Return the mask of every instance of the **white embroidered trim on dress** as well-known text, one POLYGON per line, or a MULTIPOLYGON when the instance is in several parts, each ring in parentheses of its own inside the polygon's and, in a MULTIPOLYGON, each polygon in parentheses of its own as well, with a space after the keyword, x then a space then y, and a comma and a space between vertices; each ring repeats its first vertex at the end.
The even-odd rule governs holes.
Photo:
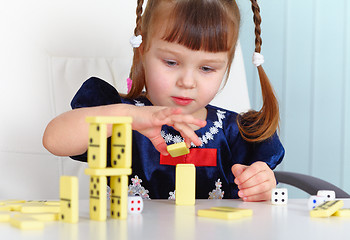
MULTIPOLYGON (((219 132, 219 128, 221 128, 222 130, 223 125, 222 120, 223 118, 224 120, 226 111, 217 110, 217 114, 218 120, 213 122, 213 126, 210 127, 208 132, 204 133, 201 137, 200 135, 199 138, 202 142, 201 147, 209 143, 209 141, 215 140, 214 139, 214 135, 215 135, 219 132)), ((184 139, 179 135, 175 135, 174 137, 171 133, 167 133, 163 130, 162 129, 161 134, 161 135, 164 139, 166 143, 173 144, 178 143, 184 141, 184 139)), ((192 142, 191 144, 192 147, 197 147, 192 142)))

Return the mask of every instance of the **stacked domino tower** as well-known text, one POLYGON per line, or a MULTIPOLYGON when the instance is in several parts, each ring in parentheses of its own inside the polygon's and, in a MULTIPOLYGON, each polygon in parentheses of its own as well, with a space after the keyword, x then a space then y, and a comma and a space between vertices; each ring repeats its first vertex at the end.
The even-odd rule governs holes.
POLYGON ((89 168, 85 169, 85 174, 90 175, 90 219, 101 221, 105 221, 107 217, 107 176, 110 176, 111 198, 111 217, 117 219, 126 219, 127 215, 128 187, 128 177, 131 173, 131 162, 132 130, 131 125, 132 121, 132 117, 108 117, 101 116, 97 117, 87 117, 86 121, 90 124, 89 129, 88 162, 89 168), (112 167, 107 167, 107 126, 112 124, 111 151, 111 163, 112 167))

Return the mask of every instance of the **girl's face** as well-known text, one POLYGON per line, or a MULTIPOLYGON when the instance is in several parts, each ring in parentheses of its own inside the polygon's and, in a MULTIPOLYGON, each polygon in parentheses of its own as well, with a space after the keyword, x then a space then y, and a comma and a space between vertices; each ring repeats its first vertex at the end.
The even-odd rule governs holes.
POLYGON ((205 106, 214 98, 220 87, 227 68, 228 56, 228 52, 220 52, 214 53, 210 52, 190 50, 182 45, 175 43, 171 43, 163 40, 158 37, 153 37, 149 49, 143 53, 143 65, 145 73, 147 96, 153 105, 162 106, 180 107, 185 114, 190 114, 202 119, 206 117, 206 113, 205 106))

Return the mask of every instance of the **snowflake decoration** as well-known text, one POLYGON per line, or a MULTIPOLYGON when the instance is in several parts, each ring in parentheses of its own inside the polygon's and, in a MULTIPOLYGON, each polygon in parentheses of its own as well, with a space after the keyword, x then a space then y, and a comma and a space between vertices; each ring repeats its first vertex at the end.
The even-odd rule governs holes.
MULTIPOLYGON (((216 114, 218 118, 217 121, 213 121, 213 126, 210 127, 208 131, 201 136, 199 136, 200 141, 201 139, 201 144, 200 146, 202 147, 210 141, 214 140, 215 135, 219 133, 219 128, 223 129, 223 124, 222 119, 226 118, 225 117, 226 112, 221 110, 217 110, 216 114)), ((174 143, 178 143, 184 141, 184 139, 179 135, 175 135, 174 137, 171 133, 167 133, 163 130, 162 129, 161 134, 167 144, 174 143)), ((196 147, 198 147, 192 143, 191 142, 191 146, 195 148, 196 147)))
POLYGON ((137 177, 139 176, 135 175, 135 177, 131 179, 132 183, 132 184, 129 185, 128 190, 128 195, 131 196, 137 196, 137 195, 142 197, 142 199, 150 199, 149 195, 149 191, 147 190, 142 186, 141 185, 142 180, 137 177))
POLYGON ((222 123, 218 122, 220 121, 215 121, 214 124, 215 127, 218 128, 222 128, 222 123))
POLYGON ((173 137, 173 142, 175 143, 179 143, 183 141, 182 137, 181 137, 178 135, 173 137))
POLYGON ((175 189, 174 192, 169 192, 169 196, 168 199, 171 200, 175 200, 175 189))
POLYGON ((164 137, 164 139, 166 143, 170 143, 173 139, 173 136, 169 133, 170 134, 166 134, 164 137))
POLYGON ((161 135, 164 139, 166 134, 164 130, 161 130, 161 135))
POLYGON ((136 174, 135 177, 131 179, 133 185, 138 186, 136 185, 141 185, 142 180, 140 179, 139 178, 136 174))
POLYGON ((218 133, 219 132, 217 128, 213 126, 214 127, 212 127, 209 129, 210 133, 214 135, 218 133))
POLYGON ((213 134, 209 133, 211 132, 206 132, 205 136, 206 138, 206 139, 211 140, 215 139, 213 138, 213 134))
POLYGON ((215 183, 216 188, 212 191, 209 194, 209 198, 207 199, 222 199, 224 195, 224 191, 221 190, 222 185, 222 181, 221 183, 219 178, 215 183))

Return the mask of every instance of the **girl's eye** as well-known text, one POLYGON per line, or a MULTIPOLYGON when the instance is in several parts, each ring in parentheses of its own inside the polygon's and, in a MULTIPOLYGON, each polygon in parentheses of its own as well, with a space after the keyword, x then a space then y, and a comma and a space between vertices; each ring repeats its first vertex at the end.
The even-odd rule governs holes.
POLYGON ((211 72, 215 71, 215 69, 208 66, 202 66, 201 69, 203 72, 211 72))
POLYGON ((171 67, 174 66, 178 65, 177 64, 177 62, 173 60, 164 60, 165 64, 171 67))

